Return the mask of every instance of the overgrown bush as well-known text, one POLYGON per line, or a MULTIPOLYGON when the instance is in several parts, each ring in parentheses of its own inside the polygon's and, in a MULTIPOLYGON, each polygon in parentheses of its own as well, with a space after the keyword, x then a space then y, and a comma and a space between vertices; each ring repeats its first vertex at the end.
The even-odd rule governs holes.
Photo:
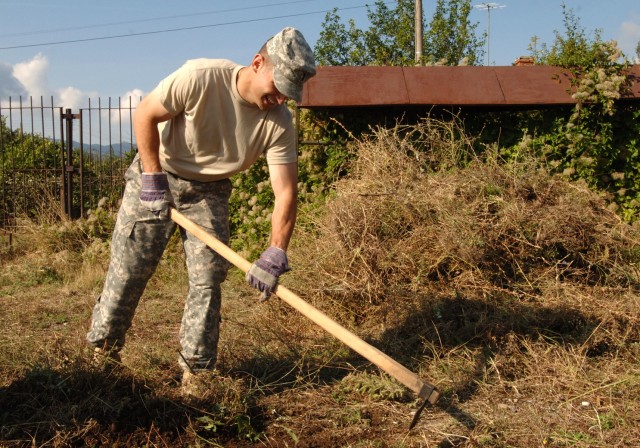
POLYGON ((380 304, 397 289, 417 291, 430 284, 444 284, 447 288, 499 291, 515 298, 537 296, 560 282, 619 287, 638 285, 638 272, 633 268, 640 254, 638 233, 607 208, 607 202, 602 196, 589 190, 585 182, 573 182, 549 172, 541 161, 530 154, 504 161, 494 147, 466 164, 458 164, 460 157, 472 153, 473 140, 454 137, 449 141, 443 136, 419 152, 412 140, 416 135, 433 135, 427 130, 454 124, 424 120, 411 135, 403 128, 377 130, 373 136, 358 143, 357 153, 348 175, 336 184, 337 196, 327 203, 326 212, 318 221, 318 236, 305 235, 302 260, 312 260, 305 270, 318 273, 319 290, 341 298, 342 305, 360 309, 368 304, 380 304), (431 163, 440 160, 440 168, 431 163))
POLYGON ((619 63, 623 56, 616 43, 603 41, 599 30, 595 30, 590 38, 573 11, 563 6, 564 34, 557 32, 553 45, 549 48, 545 45, 535 54, 538 64, 559 66, 570 69, 573 75, 573 98, 578 102, 572 114, 567 116, 558 116, 552 129, 544 134, 536 133, 534 129, 527 130, 520 145, 535 147, 538 155, 545 158, 554 171, 562 173, 572 180, 582 179, 594 190, 606 192, 612 207, 628 222, 636 221, 640 207, 640 109, 637 105, 621 102, 621 98, 628 91, 629 81, 626 63, 619 63))

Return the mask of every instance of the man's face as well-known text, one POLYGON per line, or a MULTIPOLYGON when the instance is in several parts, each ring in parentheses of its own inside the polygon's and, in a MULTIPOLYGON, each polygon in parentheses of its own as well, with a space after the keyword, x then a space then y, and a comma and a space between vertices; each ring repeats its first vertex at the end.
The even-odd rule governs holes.
POLYGON ((262 57, 262 61, 256 73, 255 93, 257 100, 257 105, 262 110, 269 110, 278 105, 282 104, 286 101, 287 97, 280 93, 275 86, 273 76, 274 66, 262 57))

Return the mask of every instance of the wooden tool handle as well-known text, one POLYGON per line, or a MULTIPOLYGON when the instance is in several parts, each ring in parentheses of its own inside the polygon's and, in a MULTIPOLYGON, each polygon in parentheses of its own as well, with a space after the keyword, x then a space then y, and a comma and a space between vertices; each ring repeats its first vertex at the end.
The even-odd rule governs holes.
MULTIPOLYGON (((369 344, 345 328, 322 312, 305 301, 284 286, 278 285, 274 292, 279 297, 302 314, 365 358, 379 367, 422 398, 434 404, 438 398, 439 394, 433 386, 422 381, 418 376, 384 353, 369 344)), ((174 209, 170 209, 170 216, 172 220, 198 238, 231 263, 246 273, 252 264, 205 230, 174 209)))

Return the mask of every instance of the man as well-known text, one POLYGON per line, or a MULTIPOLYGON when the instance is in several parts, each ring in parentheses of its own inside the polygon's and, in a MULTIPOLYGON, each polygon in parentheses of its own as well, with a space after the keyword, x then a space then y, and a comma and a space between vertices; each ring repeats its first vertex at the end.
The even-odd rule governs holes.
MULTIPOLYGON (((288 270, 287 249, 296 222, 297 177, 296 137, 290 113, 285 104, 288 97, 300 102, 304 82, 315 75, 315 64, 311 50, 300 31, 287 27, 269 39, 248 66, 244 67, 227 60, 215 59, 191 60, 161 82, 138 106, 134 118, 138 154, 126 174, 126 186, 111 244, 111 261, 103 290, 94 308, 87 340, 98 356, 110 361, 118 360, 139 299, 155 269, 176 226, 168 215, 170 205, 226 243, 229 239, 228 205, 231 189, 229 177, 246 169, 262 155, 266 156, 275 199, 272 217, 272 230, 269 245, 247 274, 247 282, 262 292, 263 299, 268 297, 277 284, 278 277, 288 270)), ((189 385, 198 371, 213 369, 216 360, 220 320, 221 284, 225 278, 229 264, 195 237, 181 230, 189 278, 189 287, 180 332, 181 351, 179 363, 183 370, 183 388, 189 385)))

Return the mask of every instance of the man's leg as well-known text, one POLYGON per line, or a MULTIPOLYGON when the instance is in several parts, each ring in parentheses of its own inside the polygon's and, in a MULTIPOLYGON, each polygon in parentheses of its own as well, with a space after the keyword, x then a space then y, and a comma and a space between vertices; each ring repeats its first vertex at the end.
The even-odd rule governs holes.
POLYGON ((110 263, 103 290, 97 301, 93 311, 91 328, 87 335, 87 341, 94 347, 117 351, 124 345, 126 332, 131 325, 135 310, 148 281, 154 272, 170 237, 175 230, 175 225, 164 212, 157 216, 140 206, 139 196, 140 188, 140 160, 136 157, 126 173, 126 186, 122 204, 119 211, 112 239, 110 263))
MULTIPOLYGON (((216 361, 220 326, 221 284, 226 277, 229 263, 198 239, 187 232, 182 232, 189 279, 189 291, 185 306, 180 333, 180 339, 182 350, 179 362, 183 370, 190 371, 213 369, 216 361)), ((180 189, 179 209, 184 215, 206 229, 226 244, 229 240, 229 210, 228 203, 231 190, 231 183, 226 180, 212 183, 189 182, 188 187, 180 189)), ((184 182, 183 180, 174 178, 171 182, 184 182)))

